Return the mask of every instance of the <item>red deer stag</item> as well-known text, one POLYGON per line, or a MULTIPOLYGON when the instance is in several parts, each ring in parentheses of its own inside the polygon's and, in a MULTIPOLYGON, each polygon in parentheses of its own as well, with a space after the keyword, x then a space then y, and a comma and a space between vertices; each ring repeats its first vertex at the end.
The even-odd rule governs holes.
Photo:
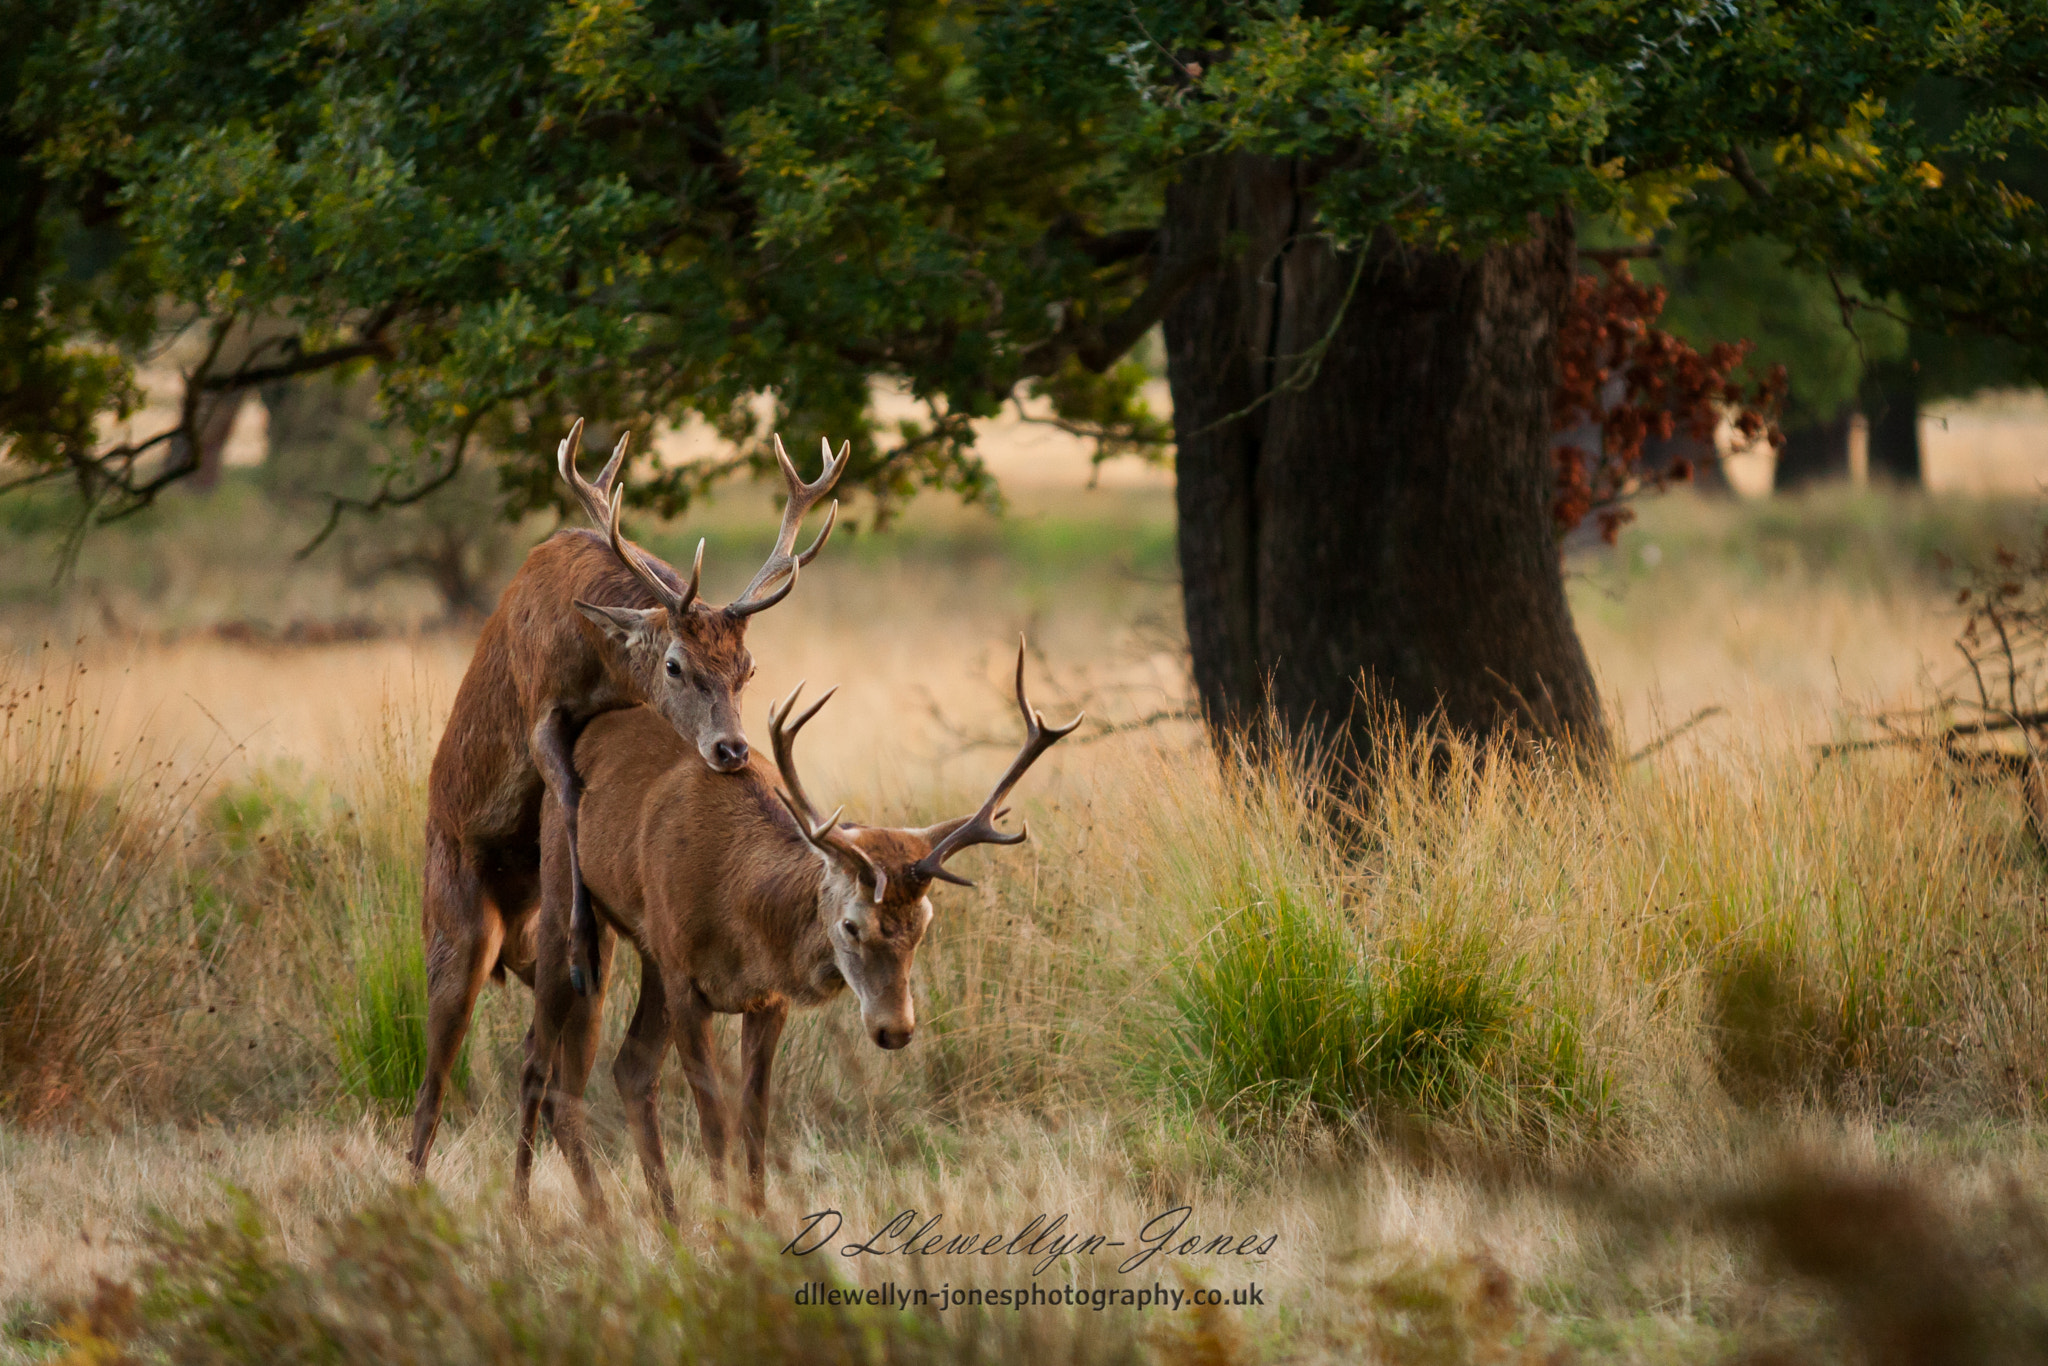
MULTIPOLYGON (((580 529, 558 531, 529 554, 482 630, 430 770, 423 918, 429 996, 426 1071, 416 1104, 410 1160, 422 1173, 439 1123, 445 1086, 486 976, 512 972, 530 982, 534 957, 525 932, 539 895, 541 807, 558 812, 571 833, 577 829, 579 788, 570 756, 577 737, 593 716, 642 704, 712 771, 742 771, 750 760, 737 699, 754 666, 743 641, 749 617, 784 599, 837 520, 835 502, 815 542, 799 555, 793 550, 801 521, 835 483, 848 460, 847 446, 833 459, 827 442, 821 478, 806 485, 777 440, 775 452, 790 493, 773 551, 740 598, 720 609, 697 600, 703 542, 687 582, 619 533, 622 487, 613 487, 627 451, 624 437, 593 485, 574 468, 582 428, 580 420, 557 452, 561 474, 607 535, 580 529)), ((598 930, 577 870, 572 844, 568 875, 574 888, 566 948, 578 991, 596 988, 598 930)))
MULTIPOLYGON (((744 1088, 741 1115, 752 1210, 763 1208, 770 1071, 790 1007, 818 1005, 850 985, 868 1037, 885 1050, 907 1046, 916 1026, 909 985, 913 957, 933 913, 927 893, 934 880, 973 885, 944 867, 946 859, 975 844, 1019 844, 1028 832, 999 830, 1000 803, 1032 764, 1083 719, 1050 729, 1027 700, 1021 642, 1015 694, 1028 731, 1022 748, 978 812, 924 828, 878 828, 818 818, 795 769, 792 741, 832 693, 790 720, 801 684, 769 715, 775 769, 758 757, 733 775, 717 775, 691 760, 670 730, 642 709, 594 718, 575 747, 575 762, 584 785, 580 868, 603 915, 642 954, 643 996, 613 1069, 645 1175, 663 1217, 675 1222, 676 1206, 657 1123, 659 1068, 670 1039, 681 1054, 711 1165, 722 1181, 727 1128, 713 1052, 712 1015, 741 1014, 744 1088)), ((542 907, 535 973, 535 1015, 526 1048, 514 1197, 523 1208, 529 1188, 534 1138, 543 1102, 551 1100, 551 1124, 591 1212, 605 1210, 584 1146, 581 1097, 595 1053, 602 996, 580 997, 568 980, 565 933, 571 876, 566 821, 549 806, 542 839, 542 907)))

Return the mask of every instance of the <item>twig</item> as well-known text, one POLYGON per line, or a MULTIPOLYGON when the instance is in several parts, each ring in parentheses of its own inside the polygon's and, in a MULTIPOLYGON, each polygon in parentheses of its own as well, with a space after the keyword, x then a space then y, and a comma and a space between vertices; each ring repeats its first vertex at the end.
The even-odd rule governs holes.
POLYGON ((1199 712, 1190 706, 1158 710, 1127 722, 1113 723, 1104 723, 1092 733, 1078 737, 1076 743, 1085 744, 1133 731, 1151 729, 1163 723, 1177 721, 1196 721, 1200 719, 1199 712))
POLYGON ((1581 247, 1578 252, 1580 256, 1607 266, 1629 259, 1653 259, 1662 257, 1662 247, 1654 242, 1604 248, 1581 247))
POLYGON ((1725 707, 1717 704, 1700 709, 1689 718, 1628 756, 1625 763, 1633 764, 1653 755, 1681 737, 1706 720, 1725 713, 1725 707))
POLYGON ((1963 656, 1975 680, 1979 696, 1979 708, 1987 713, 1993 710, 1988 698, 1988 690, 1984 681, 1979 663, 1975 655, 1961 640, 1957 640, 1954 645, 1963 656))
POLYGON ((1022 397, 1013 391, 1010 396, 1020 421, 1028 424, 1047 425, 1074 436, 1102 443, 1119 442, 1133 445, 1165 447, 1173 443, 1170 437, 1150 437, 1139 435, 1121 434, 1103 425, 1080 423, 1056 415, 1037 417, 1027 411, 1022 397))
POLYGON ((396 472, 387 475, 377 493, 368 500, 329 494, 329 512, 322 526, 311 539, 294 553, 294 560, 305 560, 324 543, 337 528, 344 513, 348 511, 373 514, 387 507, 407 506, 421 501, 448 484, 462 472, 468 444, 477 424, 477 418, 473 416, 456 436, 451 448, 447 466, 425 481, 402 493, 391 492, 396 472))
POLYGON ((1753 200, 1759 204, 1768 203, 1772 197, 1769 191, 1758 178, 1741 146, 1737 144, 1730 147, 1729 166, 1732 175, 1753 200))
POLYGON ((1904 734, 1897 734, 1880 738, 1830 742, 1814 746, 1816 757, 1823 760, 1843 754, 1898 746, 1917 747, 1932 747, 1940 742, 1933 737, 1904 734))
POLYGON ((1361 248, 1350 280, 1328 328, 1318 341, 1292 359, 1301 359, 1301 365, 1284 380, 1270 388, 1241 409, 1218 418, 1192 433, 1190 437, 1200 437, 1247 416, 1281 394, 1305 392, 1319 377, 1321 365, 1336 337, 1350 306, 1365 269, 1367 252, 1361 248))

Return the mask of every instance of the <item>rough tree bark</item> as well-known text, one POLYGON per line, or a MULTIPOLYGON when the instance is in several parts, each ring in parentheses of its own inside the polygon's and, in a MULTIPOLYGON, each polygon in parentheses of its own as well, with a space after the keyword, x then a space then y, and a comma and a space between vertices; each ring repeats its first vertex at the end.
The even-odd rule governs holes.
POLYGON ((1187 621, 1201 706, 1219 730, 1257 732, 1267 699, 1283 727, 1368 757, 1373 737, 1362 682, 1412 727, 1441 723, 1470 736, 1491 737, 1506 728, 1601 753, 1608 743, 1597 692, 1570 617, 1550 515, 1549 399, 1555 383, 1554 340, 1575 264, 1573 227, 1565 214, 1542 223, 1532 240, 1467 259, 1375 243, 1362 256, 1338 254, 1316 230, 1313 189, 1300 165, 1231 154, 1197 162, 1168 193, 1162 248, 1167 258, 1213 256, 1222 262, 1177 300, 1164 322, 1178 445, 1179 544, 1187 621))
POLYGON ((1922 481, 1921 451, 1919 437, 1919 383, 1913 360, 1903 358, 1873 363, 1866 371, 1862 388, 1863 408, 1869 419, 1868 467, 1873 477, 1882 476, 1903 486, 1918 486, 1922 481))
POLYGON ((1832 480, 1846 479, 1850 473, 1850 441, 1855 409, 1854 404, 1846 404, 1831 416, 1813 418, 1785 428, 1785 443, 1779 452, 1774 471, 1773 488, 1777 491, 1789 491, 1832 480))

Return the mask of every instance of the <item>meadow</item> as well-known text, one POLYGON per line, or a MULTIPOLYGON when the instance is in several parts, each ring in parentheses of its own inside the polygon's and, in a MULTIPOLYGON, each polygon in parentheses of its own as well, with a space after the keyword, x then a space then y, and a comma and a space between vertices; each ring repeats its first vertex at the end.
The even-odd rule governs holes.
MULTIPOLYGON (((0 1360, 872 1360, 1459 1361, 1978 1360, 2039 1350, 2048 1285, 2048 866, 2011 785, 1970 779, 1909 748, 1822 754, 1874 711, 1924 703, 1955 673, 1952 562, 2038 539, 2034 500, 1843 489, 1766 502, 1654 499, 1619 545, 1571 550, 1571 599, 1617 728, 1619 761, 1598 773, 1453 749, 1447 763, 1389 764, 1353 802, 1333 799, 1311 760, 1220 761, 1190 718, 1166 488, 1017 489, 1003 518, 933 502, 832 545, 789 602, 755 621, 748 729, 800 678, 842 689, 804 738, 812 794, 863 819, 915 822, 970 809, 1016 740, 1005 661, 1026 633, 1038 706, 1091 717, 1019 790, 1032 841, 971 856, 978 889, 946 889, 916 970, 920 1036, 900 1054, 867 1046, 847 1001, 795 1019, 783 1048, 765 1220, 736 1215, 702 1169, 686 1092, 672 1070, 663 1102, 684 1226, 655 1227, 602 1059, 590 1094, 612 1224, 587 1225, 559 1157, 545 1149, 528 1219, 507 1210, 524 988, 488 989, 424 1193, 407 1182, 401 1149, 419 1064, 418 862, 426 767, 474 635, 419 593, 289 561, 292 525, 240 477, 91 539, 66 586, 48 585, 58 512, 19 504, 0 564, 6 643, 0 892, 0 1360), (1205 1248, 1119 1270, 1129 1251, 1033 1257, 782 1255, 811 1212, 839 1210, 846 1242, 914 1209, 950 1234, 1017 1234, 1038 1213, 1127 1241, 1179 1206, 1205 1248), (807 1280, 877 1288, 1261 1290, 1262 1303, 1212 1309, 814 1307, 791 1299, 807 1280)), ((765 495, 743 492, 643 541, 677 560, 705 533, 710 592, 730 594, 754 567, 773 525, 765 495)), ((622 1032, 634 969, 626 955, 606 1034, 622 1032)))

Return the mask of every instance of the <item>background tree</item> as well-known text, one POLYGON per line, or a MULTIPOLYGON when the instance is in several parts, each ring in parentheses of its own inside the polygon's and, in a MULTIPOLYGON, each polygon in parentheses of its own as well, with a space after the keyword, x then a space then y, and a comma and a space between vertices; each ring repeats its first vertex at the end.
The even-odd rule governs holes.
MULTIPOLYGON (((475 460, 433 494, 373 518, 350 518, 336 529, 328 549, 338 560, 345 580, 360 588, 394 576, 424 581, 439 595, 446 622, 477 620, 490 613, 503 575, 516 558, 519 529, 497 515, 500 502, 494 464, 475 460)), ((384 469, 407 454, 408 438, 379 418, 375 377, 344 368, 330 374, 305 376, 264 386, 261 396, 269 415, 269 455, 256 477, 267 494, 283 507, 325 514, 336 496, 360 499, 371 497, 384 469)))
POLYGON ((108 453, 98 440, 102 416, 126 417, 140 403, 130 358, 153 338, 156 320, 157 285, 120 230, 116 180, 96 163, 59 169, 44 153, 80 109, 76 53, 86 7, 63 0, 13 0, 4 12, 10 40, 0 54, 0 427, 9 460, 35 478, 70 472, 90 486, 108 453))
POLYGON ((1838 293, 1826 277, 1788 265, 1785 245, 1764 237, 1743 238, 1715 252, 1690 243, 1677 234, 1667 234, 1662 256, 1645 264, 1644 277, 1664 283, 1672 292, 1663 319, 1673 331, 1701 345, 1732 336, 1753 342, 1753 365, 1784 365, 1789 380, 1782 422, 1785 438, 1775 466, 1776 486, 1787 489, 1829 477, 1846 477, 1849 467, 1849 429, 1866 376, 1877 366, 1905 356, 1906 330, 1889 314, 1852 310, 1847 318, 1838 293))
MULTIPOLYGON (((1860 404, 1869 422, 1869 467, 1899 481, 1916 484, 1922 476, 1919 434, 1921 405, 1944 398, 1963 397, 1991 388, 2036 387, 2048 382, 2048 352, 2021 344, 1998 328, 1972 329, 1943 325, 1943 318, 1928 317, 1912 328, 1903 354, 1869 365, 1861 387, 1860 404)), ((1918 82, 1903 99, 1916 119, 1947 137, 1977 114, 1971 88, 1953 80, 1931 77, 1918 82)), ((2037 203, 2048 199, 2048 158, 2039 146, 2022 141, 2011 147, 1999 166, 1999 179, 2009 193, 2037 203)))
MULTIPOLYGON (((758 462, 766 425, 852 435, 855 480, 886 504, 925 486, 987 492, 969 424, 1027 385, 1121 441, 1154 435, 1123 354, 1163 319, 1175 401, 1183 578, 1197 683, 1212 721, 1245 725, 1269 699, 1286 726, 1364 740, 1354 705, 1362 678, 1412 720, 1603 742, 1601 713, 1559 583, 1551 426, 1559 331, 1578 271, 1577 224, 1592 218, 1689 233, 1706 251, 1769 236, 1795 268, 1857 284, 1848 304, 2042 344, 2048 232, 2040 206, 2002 182, 2004 159, 2047 138, 2048 25, 2039 6, 1806 3, 1674 6, 1619 0, 1321 4, 896 4, 465 3, 128 1, 97 6, 66 40, 70 99, 34 164, 67 185, 111 176, 132 250, 216 328, 256 314, 290 320, 293 332, 232 368, 201 365, 192 386, 206 395, 365 357, 378 365, 381 404, 420 444, 341 511, 402 504, 456 479, 479 444, 504 452, 504 501, 515 514, 554 497, 548 455, 569 410, 633 425, 701 414, 758 462), (1933 77, 1954 83, 1969 113, 1951 127, 1922 126, 1898 97, 1933 77), (925 404, 925 420, 884 432, 867 416, 874 377, 893 377, 925 404), (773 393, 768 424, 746 402, 773 393)), ((177 466, 115 451, 91 467, 108 513, 148 497, 177 466)), ((644 480, 645 500, 673 513, 729 463, 644 480)))

